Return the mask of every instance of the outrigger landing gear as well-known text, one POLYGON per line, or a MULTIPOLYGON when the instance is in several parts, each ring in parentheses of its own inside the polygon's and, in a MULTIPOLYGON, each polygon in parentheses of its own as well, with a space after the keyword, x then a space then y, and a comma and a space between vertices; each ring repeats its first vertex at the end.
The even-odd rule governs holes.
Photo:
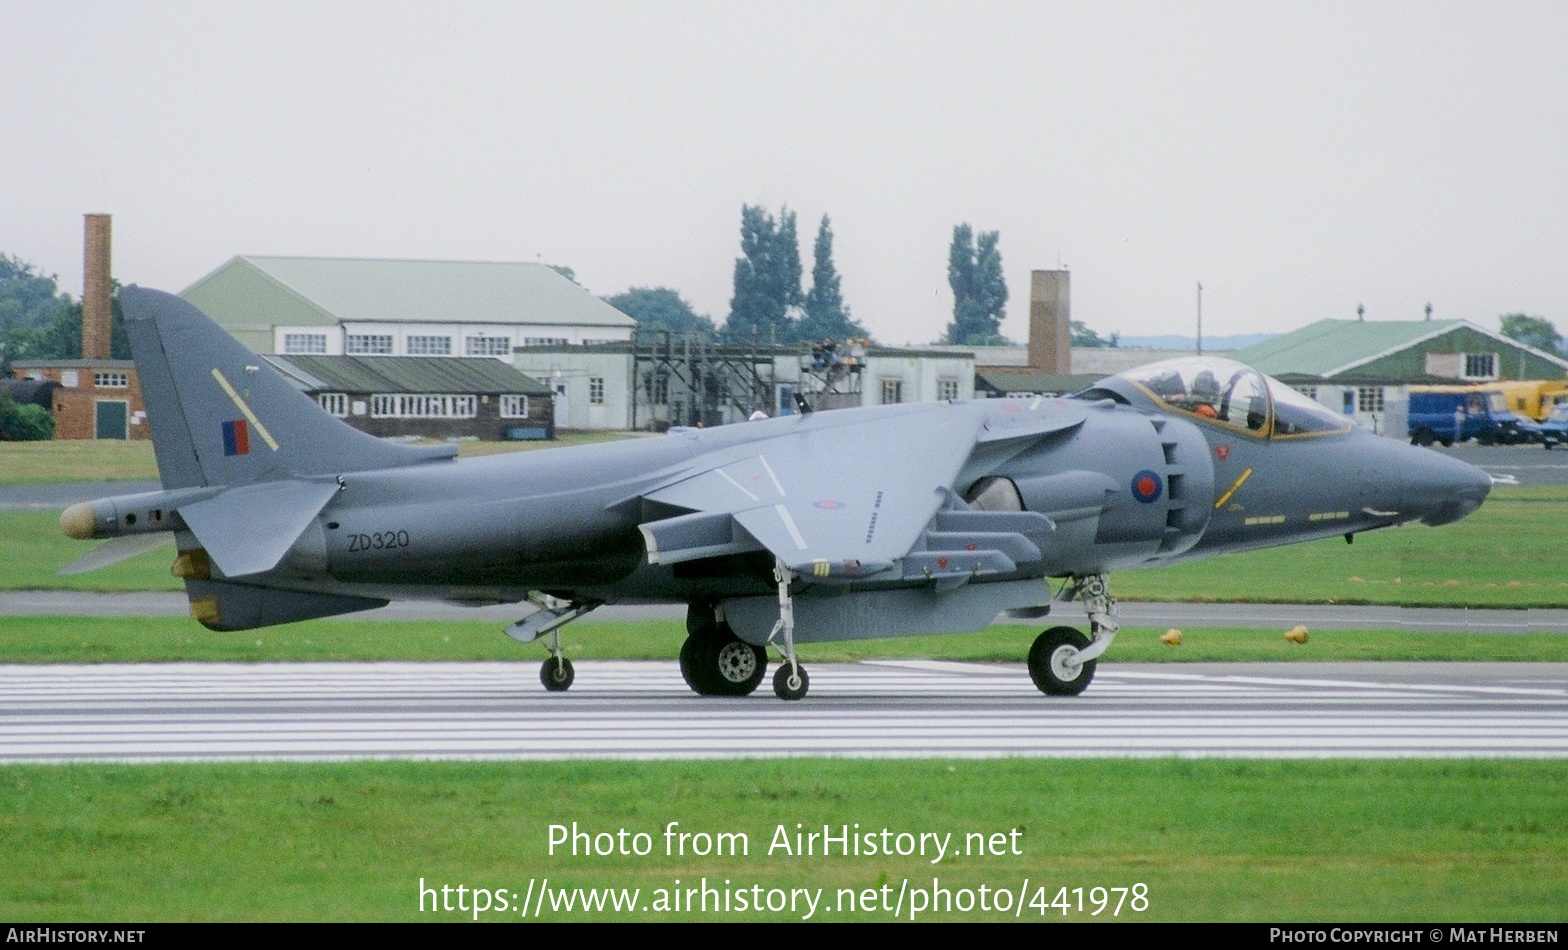
POLYGON ((781 560, 777 560, 774 573, 778 584, 780 615, 767 640, 778 647, 784 655, 783 663, 775 674, 773 683, 775 694, 781 699, 787 701, 799 700, 805 696, 809 687, 809 678, 796 659, 793 638, 794 619, 792 597, 789 588, 795 576, 781 560), (784 643, 780 646, 773 640, 782 633, 784 643))
POLYGON ((1038 636, 1029 652, 1028 665, 1031 677, 1038 688, 1047 695, 1079 695, 1093 679, 1097 659, 1109 646, 1118 630, 1116 601, 1108 594, 1107 578, 1103 573, 1074 578, 1066 599, 1082 598, 1089 616, 1093 641, 1072 627, 1052 627, 1038 636))
POLYGON ((700 696, 746 696, 753 692, 762 680, 766 672, 767 658, 765 650, 741 640, 711 606, 704 604, 692 604, 688 613, 688 636, 680 651, 680 668, 687 685, 700 696))
POLYGON ((538 606, 538 610, 507 628, 506 633, 520 642, 529 643, 549 632, 550 639, 548 648, 550 655, 541 666, 540 679, 547 691, 562 692, 570 688, 575 676, 571 661, 562 654, 559 641, 559 628, 596 608, 600 603, 589 601, 565 601, 546 595, 536 593, 527 598, 538 606))

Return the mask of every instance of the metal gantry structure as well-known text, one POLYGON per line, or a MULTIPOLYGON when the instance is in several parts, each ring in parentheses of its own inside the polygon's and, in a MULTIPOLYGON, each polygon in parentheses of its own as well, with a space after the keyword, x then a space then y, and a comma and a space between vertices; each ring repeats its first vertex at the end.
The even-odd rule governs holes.
POLYGON ((782 345, 758 340, 722 342, 703 335, 681 334, 658 328, 638 328, 632 338, 631 428, 663 428, 671 425, 712 426, 745 419, 758 409, 768 412, 791 411, 789 393, 800 392, 818 408, 829 409, 861 404, 861 383, 867 345, 865 341, 828 341, 782 345))

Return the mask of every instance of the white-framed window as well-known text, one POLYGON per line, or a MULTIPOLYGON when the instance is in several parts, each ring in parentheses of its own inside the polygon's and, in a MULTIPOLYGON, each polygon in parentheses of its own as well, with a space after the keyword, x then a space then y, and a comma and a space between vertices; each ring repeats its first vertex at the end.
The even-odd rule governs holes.
POLYGON ((601 376, 590 376, 588 380, 589 403, 595 405, 602 405, 605 401, 605 379, 601 376))
POLYGON ((1357 407, 1359 412, 1383 412, 1385 408, 1385 391, 1383 387, 1359 387, 1357 391, 1357 407))
POLYGON ((1464 367, 1462 378, 1469 379, 1498 379, 1498 353, 1467 353, 1463 355, 1464 367))
POLYGON ((1300 386, 1295 388, 1303 395, 1312 400, 1317 401, 1317 391, 1318 387, 1314 386, 1300 386))
POLYGON ((94 388, 128 388, 128 372, 94 372, 94 388))
POLYGON ((523 340, 523 346, 543 346, 566 345, 570 342, 567 338, 549 337, 525 337, 523 340))
POLYGON ((406 345, 405 350, 407 355, 447 356, 452 354, 452 340, 451 336, 419 335, 411 335, 406 338, 406 345))
POLYGON ((345 353, 351 355, 391 355, 393 351, 393 337, 388 334, 347 334, 345 341, 345 353))
POLYGON ((899 378, 884 378, 881 382, 881 404, 894 404, 903 402, 903 380, 899 378))
POLYGON ((376 394, 371 396, 371 417, 376 418, 472 418, 476 415, 477 396, 471 395, 424 394, 376 394))
POLYGON ((959 398, 960 386, 959 380, 955 378, 942 378, 937 380, 937 398, 941 401, 955 400, 959 398))
POLYGON ((584 338, 582 342, 583 346, 600 345, 604 345, 624 342, 626 340, 605 338, 584 338))
POLYGON ((502 357, 509 356, 512 351, 512 345, 510 337, 500 336, 465 336, 464 350, 465 356, 476 357, 502 357))
POLYGON ((347 393, 319 393, 316 398, 319 405, 334 416, 341 418, 348 416, 349 400, 347 393))
POLYGON ((529 413, 528 396, 520 394, 501 394, 500 399, 500 417, 508 419, 527 418, 529 413))
POLYGON ((302 355, 327 354, 327 337, 325 333, 285 333, 283 343, 283 353, 287 355, 302 355))

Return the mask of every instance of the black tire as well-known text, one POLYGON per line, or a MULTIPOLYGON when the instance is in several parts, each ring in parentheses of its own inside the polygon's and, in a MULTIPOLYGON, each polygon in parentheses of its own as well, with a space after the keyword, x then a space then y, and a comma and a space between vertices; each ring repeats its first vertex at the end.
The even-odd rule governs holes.
POLYGON ((569 689, 573 682, 575 674, 571 661, 563 656, 552 656, 544 661, 540 670, 540 679, 546 690, 552 692, 563 692, 569 689))
POLYGON ((1420 427, 1411 437, 1411 443, 1419 446, 1428 447, 1432 445, 1435 440, 1435 434, 1431 428, 1427 427, 1420 427))
POLYGON ((714 696, 747 696, 755 690, 766 674, 767 658, 763 649, 740 640, 726 624, 702 628, 688 636, 681 649, 679 659, 682 676, 690 688, 699 695, 714 696))
POLYGON ((1450 438, 1445 438, 1440 440, 1440 444, 1446 448, 1453 446, 1454 440, 1450 438))
POLYGON ((786 701, 798 701, 806 695, 809 689, 809 677, 804 667, 797 664, 793 667, 786 661, 776 670, 773 681, 773 688, 779 699, 786 701), (798 681, 792 685, 792 672, 798 672, 798 681))
POLYGON ((1485 429, 1477 433, 1475 437, 1477 444, 1484 446, 1492 446, 1497 440, 1497 435, 1492 429, 1485 429))
POLYGON ((1029 651, 1028 663, 1031 679, 1044 694, 1069 696, 1081 694, 1093 679, 1097 660, 1090 660, 1073 668, 1061 662, 1089 646, 1090 640, 1074 628, 1062 626, 1048 629, 1038 636, 1029 651))

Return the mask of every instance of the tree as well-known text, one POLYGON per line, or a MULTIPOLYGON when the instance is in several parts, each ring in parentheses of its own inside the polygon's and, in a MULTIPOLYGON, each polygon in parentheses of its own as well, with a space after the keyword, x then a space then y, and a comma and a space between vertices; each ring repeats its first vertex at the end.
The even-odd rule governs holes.
POLYGON ((824 213, 814 246, 814 264, 812 274, 812 289, 805 295, 803 308, 804 314, 797 328, 799 339, 815 341, 826 338, 841 340, 853 337, 866 337, 866 331, 850 317, 849 309, 842 299, 839 276, 832 258, 832 245, 833 235, 829 216, 824 213))
POLYGON ((39 441, 52 439, 55 428, 55 421, 49 410, 34 404, 18 405, 9 393, 0 391, 0 441, 39 441))
POLYGON ((1561 349, 1564 340, 1551 322, 1541 317, 1517 313, 1500 316, 1500 321, 1502 334, 1521 343, 1549 353, 1557 354, 1561 349))
POLYGON ((1070 321, 1072 347, 1095 348, 1115 348, 1119 346, 1119 333, 1112 332, 1109 337, 1103 338, 1081 321, 1070 321))
POLYGON ((982 232, 977 240, 968 222, 955 226, 949 257, 949 282, 954 294, 954 322, 947 327, 946 342, 958 345, 1000 345, 1009 342, 999 332, 1008 296, 998 248, 999 231, 982 232))
POLYGON ((796 237, 795 214, 784 207, 777 221, 760 206, 745 205, 742 209, 741 232, 742 256, 736 259, 731 309, 723 332, 732 339, 758 339, 785 342, 796 338, 795 324, 798 319, 790 312, 801 304, 801 267, 796 237))
POLYGON ((566 265, 546 264, 545 266, 574 283, 579 283, 576 278, 574 269, 566 265))
POLYGON ((717 336, 717 328, 709 317, 697 314, 675 289, 664 287, 635 287, 615 296, 604 298, 605 302, 633 318, 643 327, 664 329, 677 334, 694 334, 711 338, 717 336))

